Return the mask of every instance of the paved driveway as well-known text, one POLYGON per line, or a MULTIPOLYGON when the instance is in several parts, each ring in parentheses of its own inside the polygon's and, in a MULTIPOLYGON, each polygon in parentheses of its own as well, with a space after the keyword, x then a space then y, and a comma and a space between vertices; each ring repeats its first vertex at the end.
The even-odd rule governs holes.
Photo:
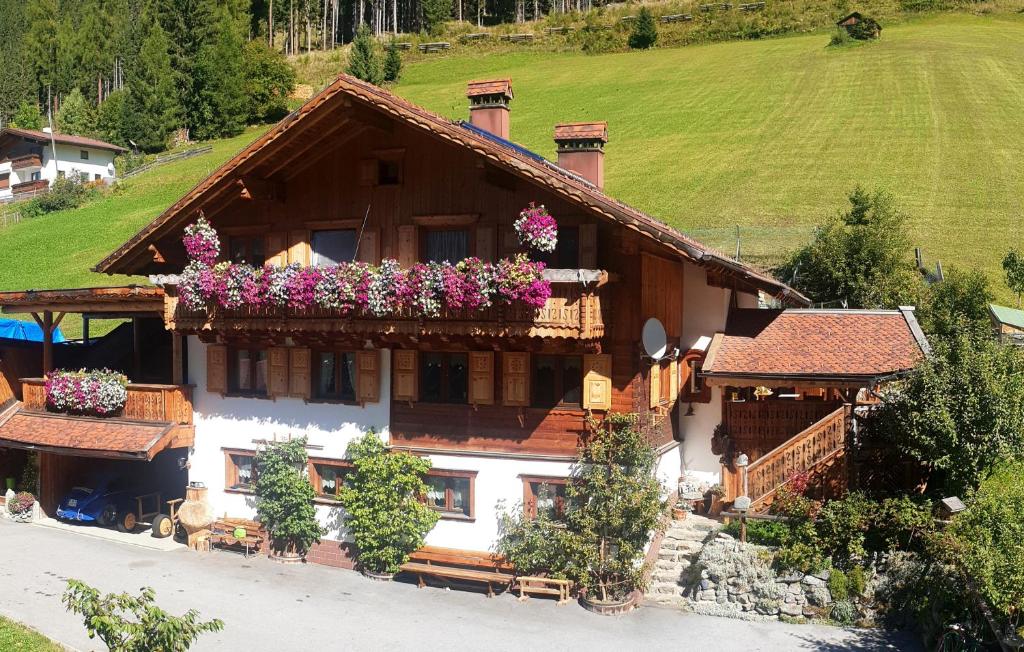
POLYGON ((310 565, 284 566, 259 557, 247 559, 231 553, 158 552, 61 531, 0 521, 0 613, 29 625, 59 641, 82 650, 102 650, 102 644, 87 639, 80 619, 65 612, 60 602, 66 577, 79 578, 105 591, 133 591, 144 585, 156 588, 158 604, 177 614, 196 607, 207 617, 219 617, 227 623, 224 631, 202 637, 196 650, 518 650, 704 650, 708 651, 918 649, 912 637, 816 626, 755 623, 693 615, 648 606, 620 618, 593 615, 574 604, 559 607, 548 601, 533 599, 521 604, 508 594, 491 599, 477 593, 429 588, 417 589, 414 584, 372 582, 353 572, 310 565))

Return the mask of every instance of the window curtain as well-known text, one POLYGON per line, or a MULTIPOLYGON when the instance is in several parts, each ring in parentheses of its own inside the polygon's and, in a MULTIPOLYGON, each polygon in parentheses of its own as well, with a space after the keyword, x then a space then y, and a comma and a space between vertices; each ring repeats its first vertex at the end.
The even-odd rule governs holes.
POLYGON ((427 254, 428 262, 442 262, 447 261, 454 264, 468 257, 468 232, 463 230, 444 230, 442 231, 428 231, 427 236, 427 254))

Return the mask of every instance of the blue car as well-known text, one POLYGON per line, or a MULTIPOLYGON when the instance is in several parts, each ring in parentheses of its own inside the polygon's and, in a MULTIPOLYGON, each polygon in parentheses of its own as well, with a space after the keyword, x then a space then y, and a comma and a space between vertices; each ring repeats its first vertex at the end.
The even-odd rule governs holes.
POLYGON ((58 518, 69 521, 95 524, 104 527, 116 526, 119 531, 130 532, 134 530, 137 523, 134 495, 141 493, 125 485, 118 476, 112 474, 95 476, 86 486, 76 486, 62 499, 56 512, 58 518))

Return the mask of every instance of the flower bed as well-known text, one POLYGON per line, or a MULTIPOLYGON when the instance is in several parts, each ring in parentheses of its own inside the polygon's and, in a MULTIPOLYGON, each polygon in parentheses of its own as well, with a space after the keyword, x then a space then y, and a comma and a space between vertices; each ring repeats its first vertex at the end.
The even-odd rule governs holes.
POLYGON ((123 374, 106 369, 96 370, 83 370, 76 371, 56 371, 47 375, 45 381, 47 408, 53 411, 94 416, 109 416, 120 412, 126 404, 128 379, 123 374))

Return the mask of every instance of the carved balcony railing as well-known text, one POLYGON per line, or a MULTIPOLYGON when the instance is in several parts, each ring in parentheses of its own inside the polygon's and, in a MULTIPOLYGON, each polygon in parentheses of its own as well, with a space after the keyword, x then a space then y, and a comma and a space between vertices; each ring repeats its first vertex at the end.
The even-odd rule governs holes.
MULTIPOLYGON (((769 452, 751 462, 746 471, 747 480, 746 495, 751 498, 752 511, 771 503, 776 493, 798 473, 818 474, 824 476, 824 470, 845 454, 848 425, 850 414, 850 406, 842 405, 826 416, 769 452)), ((742 469, 723 468, 723 481, 726 491, 726 498, 731 501, 744 493, 742 469)))
MULTIPOLYGON (((172 292, 166 298, 165 319, 170 327, 180 332, 197 333, 210 330, 222 333, 355 334, 364 336, 391 335, 419 336, 423 335, 560 338, 589 340, 601 338, 605 333, 603 311, 607 309, 607 303, 602 304, 602 284, 608 277, 601 272, 598 281, 582 282, 576 278, 567 281, 568 274, 550 276, 552 293, 543 308, 535 309, 524 304, 498 305, 482 310, 456 310, 442 309, 438 317, 424 317, 408 310, 400 314, 382 318, 366 313, 349 313, 327 309, 256 308, 246 307, 234 310, 213 307, 208 310, 191 311, 179 304, 172 292)), ((577 270, 548 270, 552 272, 570 272, 575 274, 577 270)))
POLYGON ((11 169, 16 171, 18 170, 42 168, 42 162, 41 157, 37 154, 29 154, 14 158, 11 161, 11 169))
POLYGON ((30 193, 43 192, 47 190, 49 185, 47 180, 43 179, 38 180, 28 181, 22 183, 14 184, 11 188, 12 193, 16 195, 26 193, 30 193))
MULTIPOLYGON (((115 418, 130 420, 172 423, 183 425, 191 425, 193 421, 191 386, 152 384, 129 384, 127 388, 127 401, 120 413, 111 416, 115 418)), ((25 410, 40 411, 47 411, 46 401, 45 382, 42 378, 22 379, 23 406, 25 410)))

